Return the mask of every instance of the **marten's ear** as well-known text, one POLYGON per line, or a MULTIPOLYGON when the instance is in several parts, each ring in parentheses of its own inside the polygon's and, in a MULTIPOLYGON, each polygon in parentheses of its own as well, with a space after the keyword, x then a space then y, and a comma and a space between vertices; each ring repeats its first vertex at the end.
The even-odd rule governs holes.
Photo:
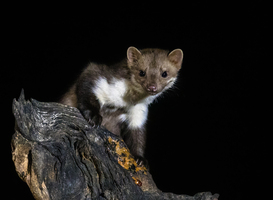
POLYGON ((172 51, 168 54, 168 59, 176 66, 178 70, 181 68, 183 57, 183 53, 181 49, 176 49, 172 51))
POLYGON ((141 52, 136 48, 131 46, 131 48, 130 46, 127 50, 127 59, 131 62, 136 61, 134 60, 138 60, 141 55, 141 52))

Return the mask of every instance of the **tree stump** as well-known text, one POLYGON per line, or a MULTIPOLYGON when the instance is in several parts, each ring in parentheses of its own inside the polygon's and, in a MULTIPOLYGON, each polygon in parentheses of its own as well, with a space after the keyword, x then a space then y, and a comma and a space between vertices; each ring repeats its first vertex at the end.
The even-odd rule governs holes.
POLYGON ((193 196, 183 195, 177 195, 170 193, 163 193, 156 186, 150 174, 145 167, 138 166, 122 139, 103 128, 92 128, 89 124, 82 116, 77 108, 71 107, 57 103, 49 103, 39 102, 33 99, 26 101, 23 90, 17 102, 14 98, 13 105, 13 113, 15 117, 15 132, 12 138, 12 158, 17 172, 20 178, 27 183, 35 199, 47 200, 51 199, 76 200, 90 199, 107 200, 113 199, 124 200, 144 199, 165 200, 217 200, 218 194, 213 195, 209 192, 199 193, 193 196))

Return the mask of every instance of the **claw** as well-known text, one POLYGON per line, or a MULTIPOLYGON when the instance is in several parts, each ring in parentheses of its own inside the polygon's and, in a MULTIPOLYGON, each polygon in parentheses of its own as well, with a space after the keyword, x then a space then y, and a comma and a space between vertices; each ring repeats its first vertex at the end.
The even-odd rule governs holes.
POLYGON ((91 120, 91 118, 88 118, 88 122, 92 127, 93 128, 99 128, 101 125, 102 121, 102 117, 99 115, 94 116, 91 120))
POLYGON ((149 169, 148 161, 143 157, 139 156, 135 156, 136 163, 140 166, 143 166, 147 169, 149 169))

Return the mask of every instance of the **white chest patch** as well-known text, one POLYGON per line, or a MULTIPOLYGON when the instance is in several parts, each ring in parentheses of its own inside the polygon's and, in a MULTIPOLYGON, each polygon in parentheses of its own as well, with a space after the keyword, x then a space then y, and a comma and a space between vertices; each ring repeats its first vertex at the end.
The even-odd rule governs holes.
POLYGON ((129 108, 127 116, 128 122, 129 129, 130 128, 138 128, 142 127, 145 123, 147 119, 148 111, 148 105, 144 104, 138 104, 129 108))
POLYGON ((128 87, 126 84, 125 80, 121 80, 113 79, 109 84, 106 79, 107 78, 102 78, 98 79, 93 90, 94 93, 98 99, 102 108, 103 105, 110 105, 114 106, 118 108, 125 108, 126 112, 127 113, 121 114, 118 119, 122 122, 126 122, 128 123, 128 127, 134 129, 143 127, 147 119, 148 111, 148 104, 149 104, 153 101, 156 96, 149 97, 144 100, 141 102, 135 105, 130 104, 123 99, 128 87))
POLYGON ((126 122, 125 121, 128 123, 128 127, 132 129, 141 128, 142 128, 145 123, 146 123, 148 112, 148 106, 144 104, 137 104, 137 105, 129 107, 127 112, 126 114, 122 114, 119 116, 119 120, 122 122, 126 122))
POLYGON ((114 105, 112 106, 121 107, 126 107, 126 103, 123 99, 125 93, 127 89, 127 86, 124 80, 120 80, 112 79, 114 80, 110 83, 107 82, 106 78, 101 78, 99 79, 98 79, 93 90, 94 94, 95 94, 99 101, 101 106, 102 106, 105 104, 114 105))

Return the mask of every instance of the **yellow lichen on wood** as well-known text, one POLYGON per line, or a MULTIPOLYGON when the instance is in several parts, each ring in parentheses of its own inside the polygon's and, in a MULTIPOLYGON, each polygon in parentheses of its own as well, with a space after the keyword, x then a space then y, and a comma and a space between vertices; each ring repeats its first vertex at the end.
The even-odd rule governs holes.
POLYGON ((147 170, 144 166, 139 166, 131 155, 129 149, 125 147, 121 147, 118 141, 114 140, 110 137, 109 136, 108 141, 111 144, 115 143, 115 147, 114 151, 118 154, 118 162, 121 166, 127 170, 129 170, 129 168, 132 168, 133 165, 135 169, 135 172, 142 171, 146 174, 147 170))

